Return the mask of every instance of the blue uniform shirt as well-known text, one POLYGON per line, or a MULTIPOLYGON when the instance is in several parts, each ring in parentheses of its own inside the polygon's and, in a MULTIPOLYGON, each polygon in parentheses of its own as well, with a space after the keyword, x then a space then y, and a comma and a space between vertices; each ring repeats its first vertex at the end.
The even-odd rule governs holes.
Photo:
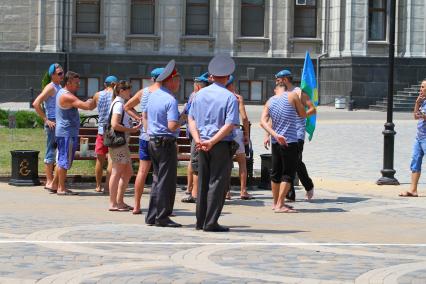
POLYGON ((145 110, 143 111, 147 113, 148 125, 148 134, 151 136, 172 136, 177 137, 179 133, 179 128, 176 132, 171 132, 168 128, 168 121, 178 121, 179 119, 178 103, 174 96, 165 88, 161 87, 161 88, 153 92, 149 96, 147 106, 145 110))
MULTIPOLYGON (((189 114, 190 117, 195 120, 197 127, 199 131, 201 140, 209 140, 226 124, 239 125, 239 117, 238 102, 234 94, 221 85, 215 83, 200 90, 192 102, 189 114)), ((222 140, 224 141, 233 141, 233 134, 232 132, 222 140)))
MULTIPOLYGON (((425 140, 426 138, 426 121, 421 118, 418 120, 417 129, 417 139, 420 140, 425 140)), ((419 109, 420 112, 425 113, 426 113, 426 101, 423 101, 419 109)))

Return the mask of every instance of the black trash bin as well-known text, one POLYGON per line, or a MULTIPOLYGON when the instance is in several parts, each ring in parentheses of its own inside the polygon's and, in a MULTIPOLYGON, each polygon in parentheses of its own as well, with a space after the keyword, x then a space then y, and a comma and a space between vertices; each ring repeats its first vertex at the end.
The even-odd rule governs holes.
MULTIPOLYGON (((272 172, 272 154, 262 154, 260 155, 261 159, 261 177, 260 182, 258 186, 258 188, 265 189, 271 189, 271 180, 270 176, 272 172)), ((296 173, 294 181, 293 179, 293 182, 294 186, 299 186, 299 179, 296 173)))
POLYGON ((12 173, 11 178, 9 182, 10 185, 21 186, 35 186, 41 184, 39 179, 38 172, 38 157, 39 151, 27 150, 15 150, 11 152, 11 160, 12 158, 11 169, 12 173))
POLYGON ((265 189, 271 189, 271 178, 270 178, 272 167, 272 155, 270 154, 262 154, 260 155, 261 159, 261 177, 260 182, 258 186, 258 188, 265 189))

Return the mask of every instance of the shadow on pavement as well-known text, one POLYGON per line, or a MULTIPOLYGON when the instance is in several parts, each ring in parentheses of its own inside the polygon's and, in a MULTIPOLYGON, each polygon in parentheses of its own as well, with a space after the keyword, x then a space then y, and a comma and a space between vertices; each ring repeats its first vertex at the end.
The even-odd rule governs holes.
POLYGON ((256 229, 249 229, 251 227, 245 226, 233 226, 229 227, 231 232, 245 233, 262 234, 291 234, 307 232, 308 231, 296 230, 276 230, 256 229), (246 228, 248 229, 244 229, 245 228, 246 228))

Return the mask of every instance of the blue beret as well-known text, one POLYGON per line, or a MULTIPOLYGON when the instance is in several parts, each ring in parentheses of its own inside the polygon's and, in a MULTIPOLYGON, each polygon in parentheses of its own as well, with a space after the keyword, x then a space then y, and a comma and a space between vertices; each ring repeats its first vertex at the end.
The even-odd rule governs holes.
POLYGON ((219 77, 223 77, 231 75, 235 70, 235 63, 233 59, 230 56, 222 54, 219 54, 214 57, 210 62, 208 66, 208 70, 211 75, 219 77))
POLYGON ((234 82, 234 76, 232 75, 231 74, 227 83, 226 82, 226 87, 230 85, 234 82))
POLYGON ((203 73, 203 74, 199 76, 194 78, 195 83, 196 82, 200 82, 209 83, 208 76, 209 78, 209 74, 210 73, 207 72, 203 73))
POLYGON ((164 71, 164 68, 160 67, 162 68, 156 68, 152 70, 150 74, 151 76, 151 78, 157 79, 160 74, 164 71))
POLYGON ((176 71, 175 68, 175 64, 176 66, 175 60, 171 59, 168 63, 164 68, 163 72, 156 78, 156 82, 161 82, 167 79, 172 73, 176 71))
POLYGON ((275 73, 275 78, 281 78, 289 76, 292 76, 291 72, 287 69, 283 69, 285 70, 282 70, 276 74, 275 73))
POLYGON ((118 81, 118 78, 112 75, 111 75, 107 77, 104 82, 108 84, 115 83, 119 82, 118 81))
POLYGON ((48 71, 49 76, 52 76, 56 69, 57 68, 61 67, 61 65, 57 63, 54 63, 50 65, 48 71))

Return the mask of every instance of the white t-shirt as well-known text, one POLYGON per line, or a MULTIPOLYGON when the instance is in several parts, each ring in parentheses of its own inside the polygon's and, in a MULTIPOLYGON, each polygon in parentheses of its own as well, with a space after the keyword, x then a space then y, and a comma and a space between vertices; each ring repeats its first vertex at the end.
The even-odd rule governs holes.
POLYGON ((125 102, 123 98, 118 96, 118 97, 115 98, 111 104, 110 111, 111 113, 111 108, 113 107, 112 113, 115 114, 123 115, 124 112, 123 122, 123 126, 129 128, 131 127, 131 119, 129 115, 124 110, 124 104, 125 102))

